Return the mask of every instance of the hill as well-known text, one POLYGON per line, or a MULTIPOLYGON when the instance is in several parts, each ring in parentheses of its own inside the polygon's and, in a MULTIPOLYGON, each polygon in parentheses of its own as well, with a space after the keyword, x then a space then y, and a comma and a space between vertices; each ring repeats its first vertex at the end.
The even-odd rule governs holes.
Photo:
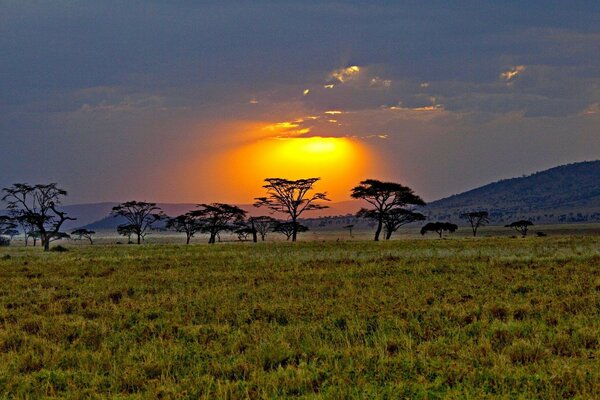
POLYGON ((458 220, 461 213, 473 210, 486 210, 491 214, 494 223, 502 223, 522 218, 545 223, 589 222, 600 221, 600 161, 590 161, 564 165, 526 176, 498 181, 472 190, 432 202, 422 210, 432 219, 458 220))

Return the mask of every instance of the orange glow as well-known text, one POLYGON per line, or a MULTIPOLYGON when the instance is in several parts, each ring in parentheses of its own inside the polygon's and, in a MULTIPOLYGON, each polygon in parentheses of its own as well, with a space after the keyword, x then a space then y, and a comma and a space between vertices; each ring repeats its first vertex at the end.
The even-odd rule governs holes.
POLYGON ((236 191, 227 196, 239 198, 241 194, 249 200, 254 197, 264 195, 263 182, 266 177, 277 177, 296 179, 314 177, 323 178, 316 185, 317 190, 326 191, 332 200, 341 201, 349 199, 350 188, 374 171, 373 161, 368 148, 360 142, 349 138, 319 137, 295 138, 266 138, 243 146, 228 153, 220 164, 225 169, 224 176, 233 185, 227 185, 236 191))

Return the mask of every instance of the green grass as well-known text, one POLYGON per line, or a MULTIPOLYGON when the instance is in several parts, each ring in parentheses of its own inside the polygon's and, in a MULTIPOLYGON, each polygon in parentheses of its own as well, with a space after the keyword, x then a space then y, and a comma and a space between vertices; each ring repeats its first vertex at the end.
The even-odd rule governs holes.
POLYGON ((214 245, 70 246, 67 253, 42 253, 38 248, 0 248, 0 394, 6 398, 68 397, 199 398, 435 398, 591 398, 600 392, 600 237, 563 237, 517 239, 501 238, 369 242, 231 243, 214 245))

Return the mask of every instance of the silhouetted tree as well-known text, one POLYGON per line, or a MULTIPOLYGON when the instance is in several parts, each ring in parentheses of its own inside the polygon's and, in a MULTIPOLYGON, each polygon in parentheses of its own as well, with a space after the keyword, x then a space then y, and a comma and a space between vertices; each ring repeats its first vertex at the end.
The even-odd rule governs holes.
POLYGON ((358 216, 375 220, 377 224, 374 240, 378 242, 386 218, 393 209, 401 209, 408 205, 425 205, 425 202, 409 188, 398 183, 390 182, 384 182, 373 179, 369 179, 361 182, 359 186, 353 187, 351 197, 364 200, 375 208, 369 209, 361 209, 358 216))
POLYGON ((434 223, 429 223, 422 227, 420 232, 422 236, 429 232, 434 232, 438 233, 439 237, 442 238, 443 236, 443 232, 446 231, 451 233, 455 232, 458 228, 458 226, 454 224, 446 222, 436 222, 434 223))
POLYGON ((27 248, 29 241, 31 237, 31 233, 35 231, 35 226, 34 226, 28 222, 26 218, 22 216, 19 216, 17 212, 15 215, 13 215, 13 219, 18 225, 21 231, 23 232, 25 241, 25 245, 27 248))
POLYGON ((4 231, 4 234, 9 237, 11 241, 13 240, 15 236, 18 236, 20 232, 18 230, 14 229, 8 229, 4 231))
POLYGON ((186 234, 186 244, 189 244, 191 239, 197 232, 201 231, 202 225, 198 215, 196 215, 195 211, 191 211, 187 213, 180 215, 174 218, 167 219, 166 228, 171 229, 177 232, 181 232, 186 234))
POLYGON ((10 238, 5 240, 9 241, 4 245, 9 245, 12 240, 14 236, 18 235, 19 232, 14 229, 18 226, 11 217, 7 216, 0 216, 0 236, 7 236, 10 238))
POLYGON ((4 197, 1 199, 6 202, 8 208, 13 216, 17 218, 26 220, 28 224, 34 226, 40 237, 44 251, 48 251, 51 241, 57 240, 69 236, 59 230, 66 220, 75 220, 75 218, 69 217, 65 212, 58 209, 61 203, 62 198, 67 195, 67 191, 58 188, 56 183, 31 185, 22 183, 17 183, 10 187, 3 189, 4 197))
POLYGON ((326 197, 326 193, 315 193, 309 196, 308 192, 312 190, 314 184, 321 178, 313 178, 294 180, 289 180, 281 178, 268 178, 264 181, 268 183, 263 186, 267 191, 267 196, 256 198, 255 207, 265 206, 276 212, 287 214, 291 218, 293 232, 291 236, 292 241, 296 241, 298 231, 296 229, 299 225, 296 220, 303 212, 308 211, 329 208, 326 205, 315 203, 317 201, 331 201, 326 197))
POLYGON ((347 229, 349 232, 350 237, 352 238, 353 236, 353 230, 354 226, 355 225, 352 224, 344 226, 344 229, 347 229))
POLYGON ((460 217, 467 220, 471 226, 474 238, 476 237, 478 228, 486 225, 489 221, 489 215, 487 211, 475 211, 461 214, 460 217))
POLYGON ((124 236, 128 238, 128 244, 134 243, 131 240, 131 236, 135 234, 135 229, 132 225, 128 224, 122 224, 117 227, 117 231, 119 235, 124 236))
POLYGON ((308 227, 297 222, 287 221, 283 222, 279 221, 274 224, 273 228, 273 232, 281 233, 285 235, 287 240, 293 237, 294 233, 299 233, 309 231, 308 227))
POLYGON ((198 218, 202 226, 201 231, 209 234, 209 243, 214 244, 221 231, 234 231, 236 222, 238 223, 244 219, 247 212, 237 206, 221 203, 213 203, 211 204, 200 204, 198 210, 194 210, 193 212, 198 218))
POLYGON ((401 226, 415 222, 419 221, 423 221, 426 219, 425 216, 420 213, 414 212, 413 211, 400 208, 394 208, 387 213, 384 217, 384 221, 383 221, 386 240, 389 240, 394 232, 396 232, 401 226))
POLYGON ((511 224, 505 225, 505 227, 514 229, 518 232, 524 237, 527 235, 529 227, 534 225, 532 221, 526 220, 520 220, 518 221, 512 222, 511 224))
POLYGON ((71 232, 71 235, 77 236, 79 241, 80 240, 84 239, 83 238, 87 239, 90 243, 90 245, 93 245, 93 236, 97 232, 83 228, 79 228, 71 232))
POLYGON ((128 221, 128 226, 137 237, 137 244, 141 244, 141 242, 145 237, 153 224, 168 217, 154 203, 131 201, 122 203, 112 208, 111 216, 115 217, 122 216, 128 221))
POLYGON ((255 243, 257 232, 252 226, 250 221, 239 220, 241 221, 234 222, 233 227, 233 233, 235 233, 240 241, 246 241, 251 234, 255 243))
MULTIPOLYGON (((268 232, 272 231, 272 229, 276 221, 274 218, 267 216, 259 216, 257 217, 250 217, 249 219, 251 226, 254 230, 254 236, 257 232, 259 236, 260 234, 261 241, 265 241, 266 236, 268 232)), ((256 243, 255 237, 252 238, 256 243)))

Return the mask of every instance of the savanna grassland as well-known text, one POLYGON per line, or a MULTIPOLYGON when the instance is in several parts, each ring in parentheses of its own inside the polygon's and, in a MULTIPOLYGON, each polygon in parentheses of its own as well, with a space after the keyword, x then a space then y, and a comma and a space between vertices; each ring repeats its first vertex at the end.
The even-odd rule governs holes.
POLYGON ((563 236, 520 239, 501 238, 422 240, 274 243, 223 243, 215 245, 71 246, 66 253, 43 253, 38 249, 13 247, 0 250, 0 394, 6 398, 106 398, 286 398, 290 397, 327 398, 592 398, 600 394, 600 236, 563 236))

